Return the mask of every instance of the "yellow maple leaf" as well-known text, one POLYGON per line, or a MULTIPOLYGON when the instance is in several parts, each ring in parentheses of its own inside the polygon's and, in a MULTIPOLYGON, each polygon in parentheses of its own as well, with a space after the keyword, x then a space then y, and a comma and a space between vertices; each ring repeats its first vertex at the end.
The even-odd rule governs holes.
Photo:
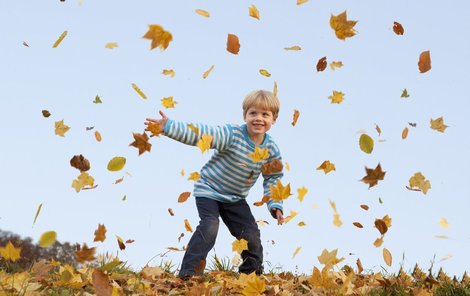
POLYGON ((176 103, 178 102, 174 101, 172 96, 168 97, 163 97, 165 98, 161 99, 162 103, 162 106, 166 108, 174 108, 176 103))
POLYGON ((204 133, 200 139, 198 141, 196 145, 201 151, 203 153, 211 148, 212 136, 204 133))
POLYGON ((248 156, 255 162, 259 162, 269 157, 269 152, 267 148, 259 148, 259 146, 256 146, 253 153, 250 153, 248 156))
POLYGON ((302 247, 300 246, 298 247, 297 247, 292 256, 292 259, 298 254, 302 247))
POLYGON ((114 42, 110 42, 106 44, 105 47, 105 48, 112 49, 116 47, 118 47, 118 43, 114 42))
POLYGON ((236 252, 239 254, 241 254, 244 250, 248 250, 248 241, 242 238, 238 240, 235 240, 232 244, 232 251, 236 252))
POLYGON ((195 12, 199 15, 203 16, 204 17, 208 17, 206 18, 210 17, 210 13, 208 11, 201 9, 196 9, 195 12))
POLYGON ((280 180, 278 180, 275 186, 271 185, 270 184, 271 199, 276 202, 279 202, 283 200, 283 199, 287 199, 290 195, 292 195, 290 191, 290 183, 285 186, 283 186, 280 180))
POLYGON ((13 262, 14 262, 21 258, 20 254, 21 252, 21 247, 16 248, 11 242, 10 240, 4 247, 0 247, 0 254, 3 259, 12 261, 13 262))
POLYGON ((242 294, 246 296, 261 296, 266 289, 264 280, 261 280, 254 272, 250 274, 250 275, 242 277, 242 275, 240 278, 243 283, 245 283, 246 287, 242 290, 242 294))
POLYGON ((206 79, 214 68, 214 66, 213 64, 210 68, 203 73, 203 79, 206 79))
POLYGON ((259 20, 260 18, 259 10, 257 8, 253 3, 249 8, 249 16, 250 16, 259 20))
POLYGON ((444 124, 444 122, 443 117, 440 117, 434 120, 432 118, 430 119, 431 129, 433 129, 443 133, 448 126, 444 124))
POLYGON ((165 50, 166 49, 173 38, 171 33, 167 31, 165 31, 163 27, 159 25, 151 24, 153 25, 148 25, 149 29, 146 33, 142 38, 148 39, 152 40, 151 45, 151 50, 157 47, 159 47, 161 51, 165 50))
POLYGON ((328 266, 333 266, 344 260, 344 258, 337 258, 337 249, 335 249, 330 252, 326 249, 324 249, 321 255, 317 257, 320 263, 325 265, 325 267, 328 266))
POLYGON ((195 181, 197 181, 201 177, 199 172, 192 172, 188 178, 188 180, 195 181))
POLYGON ((164 69, 162 72, 163 75, 165 75, 173 77, 175 76, 175 71, 172 69, 164 69))
POLYGON ((72 187, 76 190, 77 194, 81 189, 88 188, 87 186, 92 187, 94 186, 94 178, 91 176, 86 172, 80 172, 82 173, 78 176, 76 180, 73 180, 72 185, 72 187))
POLYGON ((308 189, 304 186, 302 187, 297 189, 298 195, 298 197, 297 197, 300 202, 302 202, 304 198, 308 191, 308 189))
POLYGON ((328 97, 331 101, 332 105, 333 103, 340 104, 344 99, 344 93, 337 91, 333 90, 333 94, 332 95, 328 97))
POLYGON ((341 68, 343 65, 344 64, 340 61, 334 61, 330 63, 330 67, 333 71, 334 70, 337 68, 341 68))
POLYGON ((264 69, 260 69, 259 72, 260 74, 266 77, 270 77, 271 75, 268 71, 264 69))
POLYGON ((185 228, 187 231, 192 233, 193 231, 193 230, 190 224, 188 219, 186 219, 184 220, 185 228))
POLYGON ((426 180, 425 176, 420 172, 416 172, 409 180, 409 187, 412 189, 416 187, 420 189, 424 194, 427 194, 427 191, 431 188, 431 184, 429 180, 426 180))
POLYGON ((347 12, 345 11, 336 16, 332 15, 331 14, 330 21, 330 26, 335 32, 336 37, 342 40, 345 40, 346 38, 354 36, 357 32, 352 28, 356 25, 357 21, 355 21, 347 20, 347 12))
POLYGON ((320 166, 315 169, 319 170, 323 170, 325 174, 329 173, 331 171, 336 171, 335 165, 328 160, 325 160, 320 166))
POLYGON ((449 224, 446 218, 441 218, 439 221, 439 225, 444 228, 449 228, 449 224))
POLYGON ((60 120, 62 121, 56 121, 55 124, 55 134, 59 136, 64 137, 64 135, 70 128, 70 127, 64 124, 64 120, 60 120))

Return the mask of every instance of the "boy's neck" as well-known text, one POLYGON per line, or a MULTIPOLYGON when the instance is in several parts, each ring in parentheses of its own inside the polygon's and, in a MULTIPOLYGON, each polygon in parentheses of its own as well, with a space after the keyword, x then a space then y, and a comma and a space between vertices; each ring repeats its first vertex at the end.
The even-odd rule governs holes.
POLYGON ((249 133, 249 136, 252 141, 255 145, 259 145, 263 143, 265 136, 265 134, 251 135, 249 133))

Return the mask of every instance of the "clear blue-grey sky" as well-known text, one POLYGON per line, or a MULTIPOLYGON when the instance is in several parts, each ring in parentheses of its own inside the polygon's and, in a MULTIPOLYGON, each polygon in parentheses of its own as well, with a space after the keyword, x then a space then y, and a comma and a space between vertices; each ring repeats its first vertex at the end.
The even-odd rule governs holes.
MULTIPOLYGON (((428 269, 434 259, 434 269, 442 266, 448 273, 461 275, 470 264, 469 197, 467 188, 470 162, 468 73, 470 45, 468 37, 470 2, 462 0, 447 3, 436 1, 311 1, 298 6, 295 1, 89 1, 17 1, 0 2, 1 47, 0 51, 1 169, 0 228, 37 240, 44 231, 55 230, 60 240, 97 246, 98 253, 116 253, 135 268, 169 259, 178 266, 183 252, 170 252, 163 258, 154 256, 165 252, 167 247, 183 247, 191 237, 184 227, 185 218, 196 228, 198 218, 193 196, 184 204, 176 203, 180 192, 192 190, 192 182, 187 180, 189 173, 200 169, 213 152, 201 154, 200 150, 166 138, 151 139, 152 150, 139 156, 136 148, 130 146, 133 132, 143 132, 145 117, 156 117, 160 108, 172 119, 211 124, 243 123, 241 103, 246 94, 255 89, 272 89, 276 80, 282 105, 279 119, 270 132, 292 170, 285 172, 284 183, 291 183, 293 195, 285 202, 286 217, 293 209, 299 215, 285 225, 278 226, 264 207, 251 207, 256 219, 266 220, 270 224, 261 228, 267 267, 280 266, 285 270, 310 273, 323 249, 337 249, 346 264, 353 266, 359 257, 365 269, 397 271, 401 264, 408 270, 416 263, 428 269), (94 177, 97 188, 76 193, 70 184, 80 173, 69 165, 70 157, 82 153, 91 163, 90 175, 94 177), (337 38, 329 25, 329 17, 345 10, 350 20, 357 20, 357 35, 344 41, 337 38), (150 41, 142 38, 150 24, 159 24, 172 33, 174 38, 166 51, 150 50, 150 41), (432 183, 428 194, 407 190, 408 179, 419 171, 432 183), (360 181, 365 175, 364 167, 375 168, 379 162, 386 173, 385 178, 372 188, 360 181), (392 224, 380 248, 372 244, 380 235, 373 222, 385 215, 392 217, 392 224), (375 140, 375 148, 371 154, 363 153, 357 144, 362 130, 375 140), (343 61, 343 68, 316 72, 316 62, 325 55, 328 61, 343 61), (432 70, 420 74, 417 65, 420 53, 427 50, 431 52, 432 70), (128 162, 121 172, 111 172, 106 169, 108 161, 115 156, 125 156, 128 162), (228 33, 239 36, 241 47, 238 56, 225 51, 228 33), (108 237, 104 243, 93 243, 93 234, 99 223, 106 225, 108 237), (54 121, 63 120, 71 128, 63 138, 54 134, 54 121), (430 128, 430 120, 442 117, 448 127, 443 134, 430 128), (335 164, 337 170, 327 174, 315 169, 326 159, 335 164), (343 224, 340 228, 334 226, 330 200, 334 201, 343 224), (115 236, 136 240, 123 251, 119 251, 115 236), (332 104, 328 98, 334 90, 345 93, 342 104, 332 104), (161 99, 172 95, 177 103, 175 109, 163 109, 161 99), (382 256, 384 246, 393 254, 393 265, 387 268, 382 256), (248 7, 254 3, 260 12, 260 21, 249 16, 248 7), (394 21, 401 23, 406 31, 402 37, 392 31, 394 21), (302 203, 297 199, 297 189, 304 185, 309 191, 302 203), (133 82, 149 97, 145 101, 131 88, 133 82), (57 48, 51 47, 65 29, 69 33, 57 48), (291 124, 294 108, 301 112, 295 128, 291 124), (196 14, 196 8, 210 12, 209 19, 196 14), (445 229, 438 224, 441 218, 446 218, 451 227, 445 229), (174 78, 162 74, 162 69, 174 69, 174 78), (206 80, 201 76, 212 64, 214 69, 206 80), (405 141, 400 137, 405 126, 411 131, 405 141), (102 134, 103 142, 97 142, 93 134, 96 129, 102 134), (42 210, 34 226, 33 221, 37 208, 42 203, 42 210), (301 46, 300 52, 283 50, 294 45, 301 46), (259 69, 269 70, 271 77, 260 76, 259 69), (104 48, 109 41, 120 45, 113 49, 104 48), (52 115, 45 119, 40 112, 48 109, 52 115), (92 103, 96 95, 101 96, 102 104, 92 103), (380 138, 375 128, 375 123, 383 130, 380 138), (410 97, 400 98, 405 87, 410 97), (352 222, 360 222, 365 228, 356 228, 352 222), (366 203, 370 208, 367 212, 359 207, 366 203), (113 184, 115 180, 124 176, 123 183, 113 184), (168 208, 172 208, 176 216, 168 215, 168 208), (292 258, 297 247, 303 248, 292 258), (178 242, 180 232, 186 235, 178 242)), ((232 257, 231 246, 233 239, 222 223, 214 252, 220 257, 232 257)), ((250 204, 262 198, 262 187, 260 179, 247 198, 250 204)))

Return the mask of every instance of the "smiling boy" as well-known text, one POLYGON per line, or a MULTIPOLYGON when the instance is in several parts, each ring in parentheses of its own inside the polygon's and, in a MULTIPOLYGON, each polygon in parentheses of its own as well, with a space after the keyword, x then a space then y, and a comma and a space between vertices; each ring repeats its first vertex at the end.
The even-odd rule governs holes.
MULTIPOLYGON (((188 244, 179 273, 179 278, 186 278, 196 275, 201 275, 201 262, 205 263, 205 259, 215 243, 219 226, 219 216, 236 239, 245 239, 248 243, 248 250, 243 251, 241 255, 243 262, 239 267, 239 272, 244 273, 255 272, 260 275, 263 271, 263 250, 260 237, 260 232, 246 199, 249 192, 261 173, 264 179, 263 183, 264 195, 270 196, 270 186, 274 186, 282 177, 282 160, 279 149, 273 140, 267 133, 275 122, 279 114, 280 104, 278 99, 272 92, 263 90, 256 90, 247 95, 242 105, 245 124, 241 125, 231 124, 213 127, 202 124, 192 124, 199 130, 198 134, 188 127, 187 123, 171 120, 160 110, 161 119, 155 119, 147 118, 145 124, 158 123, 163 134, 173 139, 189 145, 196 145, 199 139, 204 133, 212 136, 211 148, 216 150, 212 157, 203 167, 200 172, 201 178, 195 182, 193 194, 195 199, 200 221, 188 244), (255 152, 255 147, 268 150, 268 157, 260 161, 254 161, 249 155, 255 152)), ((279 226, 284 222, 282 202, 275 202, 269 199, 267 206, 273 218, 277 219, 279 226)))

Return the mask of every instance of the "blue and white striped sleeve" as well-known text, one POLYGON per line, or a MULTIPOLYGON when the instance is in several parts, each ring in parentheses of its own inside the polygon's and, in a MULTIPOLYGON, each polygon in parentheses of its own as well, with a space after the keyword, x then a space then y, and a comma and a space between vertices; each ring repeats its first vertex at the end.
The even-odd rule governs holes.
MULTIPOLYGON (((263 180, 264 195, 271 195, 270 186, 275 186, 279 180, 281 180, 284 174, 282 170, 278 171, 280 172, 275 172, 267 174, 268 173, 263 173, 264 182, 263 180)), ((282 200, 278 202, 271 200, 267 201, 267 207, 272 216, 276 218, 275 214, 274 209, 280 209, 283 213, 283 204, 282 200)), ((277 160, 282 163, 282 158, 279 151, 278 147, 274 144, 274 148, 275 149, 271 150, 272 154, 268 161, 277 160)))
POLYGON ((220 151, 225 149, 230 146, 233 139, 232 125, 228 124, 222 126, 218 126, 214 127, 203 124, 198 123, 192 125, 198 129, 199 133, 197 134, 191 129, 188 127, 188 123, 173 120, 169 119, 166 124, 164 128, 164 134, 169 137, 185 144, 195 146, 203 134, 209 134, 212 138, 211 149, 215 149, 220 151))

